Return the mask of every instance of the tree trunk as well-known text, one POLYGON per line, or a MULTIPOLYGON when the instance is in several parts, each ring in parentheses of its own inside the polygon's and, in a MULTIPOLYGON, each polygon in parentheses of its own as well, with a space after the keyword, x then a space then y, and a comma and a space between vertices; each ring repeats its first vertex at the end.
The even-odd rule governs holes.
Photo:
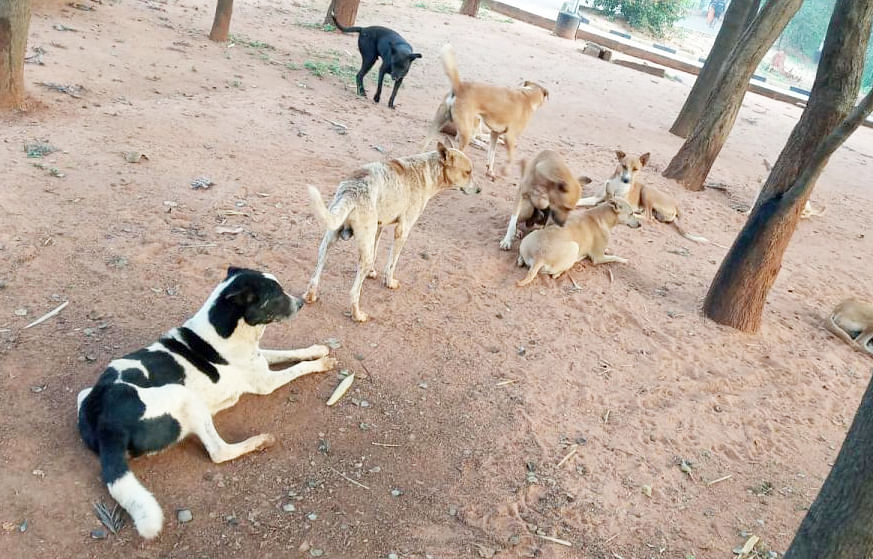
POLYGON ((705 62, 679 114, 670 130, 675 135, 685 138, 692 132, 708 104, 709 97, 734 46, 738 44, 739 38, 756 16, 761 0, 733 0, 728 7, 718 34, 705 62))
POLYGON ((355 23, 360 0, 332 0, 329 7, 324 21, 324 25, 334 25, 330 15, 334 14, 339 24, 345 27, 353 26, 355 23))
POLYGON ((703 183, 728 136, 741 106, 750 78, 767 51, 802 4, 802 0, 770 0, 742 35, 725 63, 724 68, 713 88, 713 95, 709 97, 705 113, 676 155, 665 170, 663 176, 677 180, 690 190, 698 191, 703 189, 703 183))
POLYGON ((460 8, 459 13, 465 15, 473 17, 477 16, 480 5, 480 0, 464 0, 460 8))
POLYGON ((799 219, 800 213, 829 157, 864 119, 873 105, 869 94, 856 109, 851 110, 859 91, 866 49, 873 19, 873 3, 868 0, 838 0, 829 25, 820 64, 807 106, 762 189, 747 221, 718 270, 704 302, 704 314, 719 323, 749 332, 758 331, 767 294, 781 267, 782 258, 799 219))
POLYGON ((31 0, 2 0, 0 4, 0 108, 23 108, 25 95, 23 70, 31 13, 31 0))
POLYGON ((843 559, 866 558, 873 556, 873 524, 869 521, 873 515, 873 437, 873 380, 870 381, 836 460, 818 495, 805 516, 784 559, 843 559))
POLYGON ((213 25, 209 37, 212 41, 221 42, 228 41, 229 28, 233 9, 233 0, 217 0, 216 10, 213 25))

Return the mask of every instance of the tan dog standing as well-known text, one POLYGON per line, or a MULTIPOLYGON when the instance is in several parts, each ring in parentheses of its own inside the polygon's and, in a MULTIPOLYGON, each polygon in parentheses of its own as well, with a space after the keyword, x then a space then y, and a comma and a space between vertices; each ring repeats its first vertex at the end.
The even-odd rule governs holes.
POLYGON ((490 129, 490 144, 487 156, 486 176, 494 178, 494 163, 498 139, 503 137, 508 157, 507 169, 512 163, 514 150, 518 138, 527 126, 533 114, 544 103, 549 93, 544 87, 526 80, 521 88, 510 88, 475 82, 461 81, 452 47, 446 44, 441 55, 444 69, 452 85, 452 91, 442 102, 434 118, 426 143, 428 143, 443 130, 456 132, 459 150, 464 151, 476 133, 479 119, 490 129))
POLYGON ((649 160, 650 154, 646 153, 638 157, 630 157, 620 150, 615 152, 618 162, 614 173, 606 182, 603 189, 595 196, 584 198, 579 201, 579 206, 593 206, 604 200, 618 197, 627 200, 635 210, 642 209, 649 220, 654 220, 670 225, 683 237, 689 240, 703 244, 710 242, 704 237, 686 232, 679 224, 679 211, 677 202, 670 195, 638 182, 636 176, 649 160))
POLYGON ((352 319, 361 322, 368 320, 368 315, 361 311, 359 302, 364 276, 375 277, 374 261, 382 226, 394 225, 394 238, 383 279, 384 285, 392 290, 400 286, 393 275, 402 249, 412 228, 432 197, 442 191, 454 187, 470 192, 479 192, 471 187, 472 162, 463 153, 438 143, 436 151, 366 165, 340 184, 329 207, 325 207, 319 192, 315 187, 309 186, 312 208, 327 230, 320 244, 317 264, 304 298, 308 302, 316 301, 319 282, 326 260, 327 252, 339 235, 346 239, 355 235, 359 254, 357 273, 350 294, 352 319))
POLYGON ((551 225, 531 233, 522 240, 519 250, 518 265, 530 267, 526 277, 516 283, 520 287, 530 283, 541 271, 556 278, 587 257, 595 264, 611 262, 627 263, 626 259, 613 255, 604 254, 609 240, 610 229, 620 223, 637 229, 640 225, 630 204, 621 198, 614 198, 589 210, 572 214, 567 220, 563 227, 551 225))
POLYGON ((873 337, 873 304, 850 298, 841 302, 827 319, 824 326, 829 330, 858 351, 873 356, 873 345, 871 341, 873 337))
POLYGON ((501 249, 509 250, 517 233, 518 220, 526 221, 531 220, 537 214, 543 215, 545 222, 550 217, 558 225, 564 225, 570 211, 575 208, 582 193, 582 185, 591 183, 591 179, 584 176, 574 177, 561 156, 556 151, 544 150, 537 154, 529 164, 521 163, 522 176, 515 210, 511 218, 505 235, 500 244, 501 249))

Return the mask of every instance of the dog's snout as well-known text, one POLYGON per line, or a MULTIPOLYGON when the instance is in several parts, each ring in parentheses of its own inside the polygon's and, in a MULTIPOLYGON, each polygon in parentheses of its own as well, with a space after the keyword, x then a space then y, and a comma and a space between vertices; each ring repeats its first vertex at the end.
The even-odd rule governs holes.
POLYGON ((622 183, 628 184, 630 182, 630 178, 626 176, 622 176, 621 179, 622 183))

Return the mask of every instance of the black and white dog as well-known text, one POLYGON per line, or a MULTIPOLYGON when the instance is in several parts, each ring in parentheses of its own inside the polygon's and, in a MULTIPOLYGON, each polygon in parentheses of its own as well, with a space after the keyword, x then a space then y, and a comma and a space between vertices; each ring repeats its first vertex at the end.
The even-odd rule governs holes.
POLYGON ((423 56, 419 53, 414 53, 409 43, 400 35, 391 29, 379 26, 361 27, 344 27, 337 22, 335 16, 331 14, 334 24, 344 33, 359 33, 358 46, 362 59, 361 67, 356 77, 358 95, 362 96, 366 95, 362 80, 381 56, 382 62, 379 70, 377 91, 374 97, 376 103, 380 102, 384 76, 390 74, 395 83, 388 104, 389 108, 394 108, 394 101, 399 88, 410 67, 412 61, 423 56))
POLYGON ((85 442, 100 458, 103 480, 113 498, 129 513, 142 538, 153 538, 160 532, 163 520, 162 510, 155 498, 129 470, 127 458, 162 451, 193 433, 200 439, 213 462, 220 463, 274 444, 275 438, 269 434, 257 435, 238 443, 226 443, 217 432, 212 420, 214 414, 235 404, 243 393, 268 394, 302 375, 330 370, 336 363, 326 346, 317 345, 297 350, 265 350, 259 348, 259 341, 267 324, 293 316, 303 306, 303 300, 286 293, 273 275, 252 270, 230 267, 226 278, 214 289, 202 308, 181 327, 169 331, 154 344, 111 362, 93 387, 81 391, 78 396, 78 427, 85 442), (298 360, 294 366, 272 371, 268 365, 298 360))

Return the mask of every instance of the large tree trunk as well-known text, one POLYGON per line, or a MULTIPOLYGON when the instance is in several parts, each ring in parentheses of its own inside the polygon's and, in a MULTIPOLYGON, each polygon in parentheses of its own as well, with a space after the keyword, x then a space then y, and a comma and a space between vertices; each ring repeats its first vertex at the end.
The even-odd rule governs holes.
POLYGON ((460 8, 459 13, 465 15, 473 17, 477 16, 480 5, 480 0, 464 0, 460 8))
POLYGON ((325 25, 334 25, 330 14, 334 14, 339 24, 345 27, 353 26, 355 23, 360 0, 332 0, 329 6, 324 22, 325 25))
POLYGON ((24 86, 23 70, 31 13, 31 0, 0 0, 0 108, 23 108, 25 92, 24 86))
POLYGON ((679 114, 670 130, 675 135, 685 138, 692 132, 708 104, 709 97, 732 50, 737 45, 741 35, 754 19, 757 14, 761 0, 733 0, 727 9, 719 32, 704 64, 679 114))
POLYGON ((233 8, 233 0, 217 0, 216 10, 213 25, 209 37, 212 41, 223 42, 228 39, 229 29, 233 8))
POLYGON ((784 559, 848 559, 873 557, 873 479, 873 394, 873 380, 870 381, 836 460, 818 495, 805 516, 784 559))
POLYGON ((871 95, 867 96, 859 107, 851 111, 860 87, 865 54, 873 19, 873 3, 868 0, 838 0, 830 22, 820 64, 807 106, 762 189, 747 221, 718 270, 704 302, 704 314, 717 322, 748 332, 758 331, 766 297, 781 267, 782 258, 799 219, 800 213, 829 157, 870 112, 871 95))
POLYGON ((803 0, 769 0, 752 23, 741 36, 738 43, 729 56, 708 100, 706 111, 664 172, 665 177, 678 180, 690 190, 702 191, 704 181, 726 140, 735 121, 751 77, 764 55, 801 5, 803 0))

